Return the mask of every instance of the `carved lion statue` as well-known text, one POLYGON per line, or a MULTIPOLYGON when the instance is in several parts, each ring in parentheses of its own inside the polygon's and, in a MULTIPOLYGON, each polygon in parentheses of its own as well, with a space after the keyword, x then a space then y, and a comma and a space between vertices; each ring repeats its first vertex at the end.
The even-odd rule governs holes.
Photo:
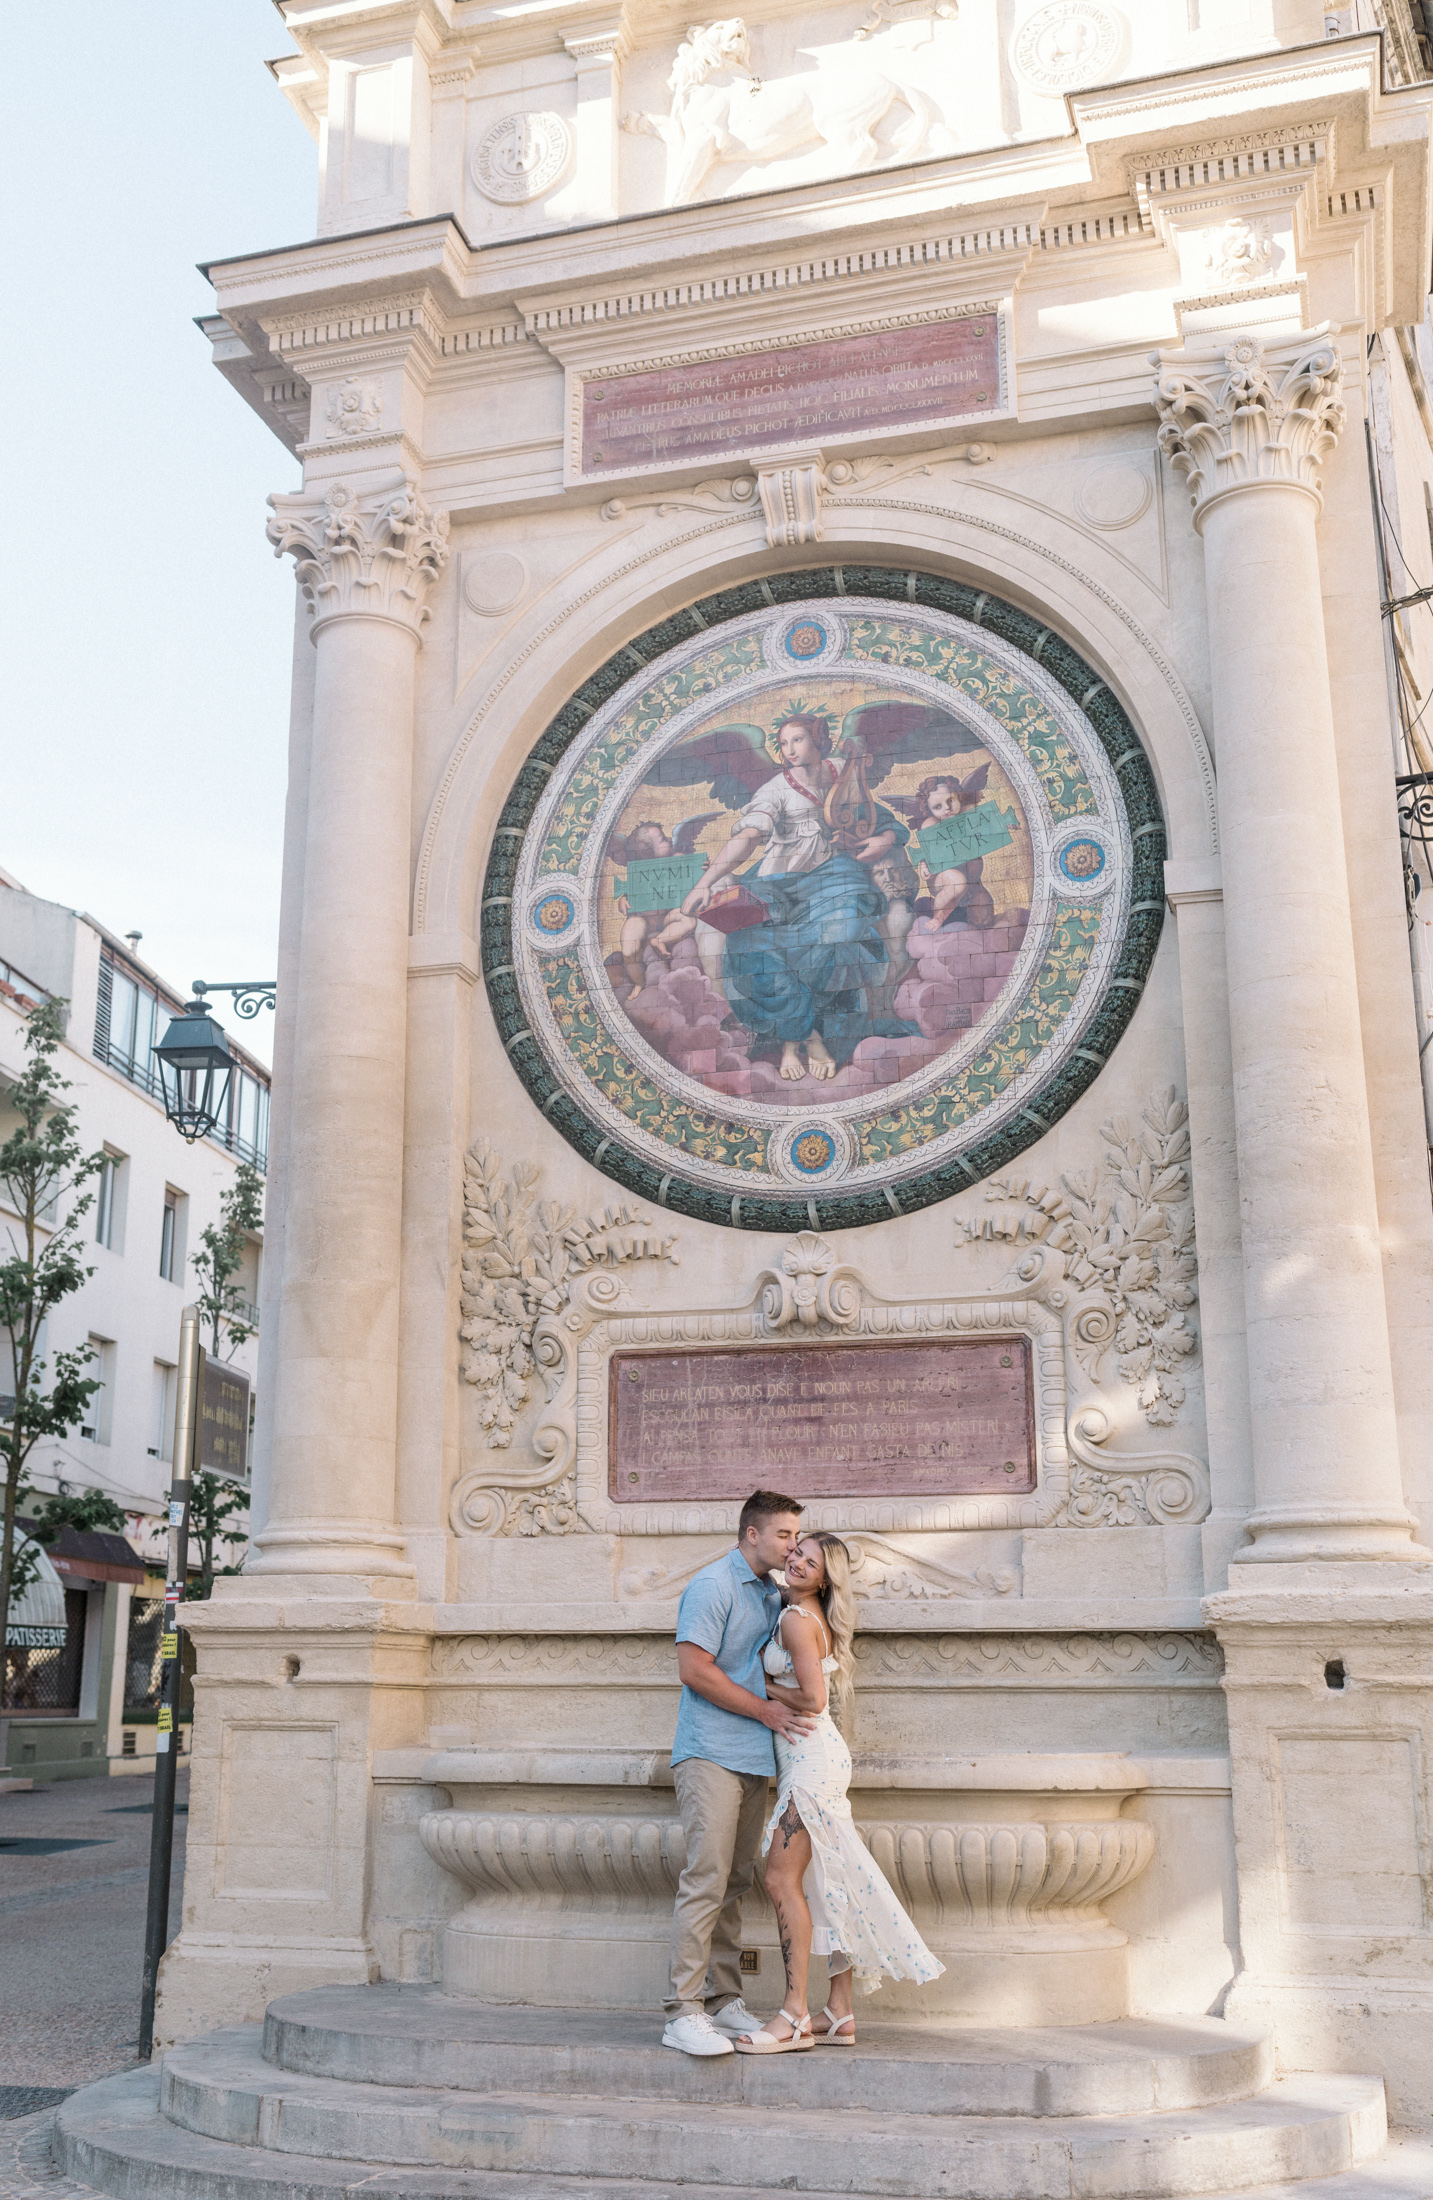
POLYGON ((751 58, 748 30, 742 18, 730 18, 705 26, 690 26, 684 43, 679 45, 667 86, 676 106, 690 89, 701 84, 716 70, 727 68, 750 72, 751 58))

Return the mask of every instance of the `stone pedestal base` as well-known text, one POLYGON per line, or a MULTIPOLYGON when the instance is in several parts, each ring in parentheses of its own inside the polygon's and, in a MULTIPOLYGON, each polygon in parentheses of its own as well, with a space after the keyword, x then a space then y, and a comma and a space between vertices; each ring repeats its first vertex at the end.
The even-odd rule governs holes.
POLYGON ((1429 1768, 1433 1761, 1433 1567, 1374 1564, 1358 1566, 1240 1566, 1234 1586, 1204 1607, 1225 1648, 1243 1968, 1227 1999, 1228 2013, 1273 2024, 1282 2069, 1378 2071, 1387 2077, 1392 2120, 1413 2129, 1433 2129, 1433 1868, 1429 1853, 1429 1768))
POLYGON ((214 1597, 185 1615, 199 1648, 183 1930, 160 1968, 155 2041, 161 2047, 224 2023, 258 2019, 275 1994, 323 1984, 363 1984, 379 1976, 367 1920, 371 1748, 420 1728, 430 1632, 427 1611, 278 1576, 218 1582, 214 1597))
MULTIPOLYGON (((946 1972, 929 1986, 887 1982, 880 1993, 882 2017, 977 2026, 1094 2023, 1122 2017, 1129 2009, 1126 1938, 1102 1913, 1101 1903, 1138 1877, 1154 1855, 1154 1836, 1148 1824, 1118 1815, 1148 1779, 1128 1758, 1029 1755, 942 1763, 856 1761, 852 1807, 864 1839, 946 1972)), ((584 1762, 591 1785, 550 1788, 551 1808, 539 1788, 510 1786, 520 1766, 511 1753, 474 1751, 445 1756, 429 1765, 429 1778, 453 1792, 455 1808, 426 1813, 418 1830, 428 1854, 474 1890, 474 1899, 446 1925, 442 1967, 446 1994, 525 2006, 654 2009, 666 1995, 670 1917, 685 1854, 669 1766, 649 1756, 596 1751, 584 1762), (634 1811, 633 1787, 646 1790, 634 1811)), ((770 1907, 758 1890, 747 1905, 743 1940, 760 1964, 753 1995, 763 2006, 782 1992, 783 1975, 770 1907)), ((570 1784, 584 1761, 550 1761, 549 1777, 570 1784)))
POLYGON ((157 2022, 157 2037, 167 2044, 201 2035, 229 2017, 254 2021, 250 2013, 257 2001, 260 2013, 271 1998, 324 1986, 375 1984, 380 1970, 368 1940, 317 1936, 309 1943, 285 1943, 277 1937, 236 1936, 223 1938, 186 1930, 165 1955, 159 1971, 159 2004, 163 2018, 157 2022))
MULTIPOLYGON (((1110 2021, 1125 2015, 1130 2007, 1126 1936, 1106 1924, 1081 1941, 1075 1934, 968 1934, 932 1930, 928 1941, 947 1971, 929 1986, 886 1981, 879 1994, 880 2019, 979 2027, 1060 2026, 1110 2021)), ((624 1924, 509 1918, 500 1923, 476 1906, 449 1922, 443 1941, 444 1992, 498 2006, 659 2009, 668 1989, 668 1929, 661 1920, 629 1920, 624 1924)), ((759 1969, 745 1982, 751 2007, 775 2006, 785 1988, 781 1957, 765 1904, 748 1923, 744 1945, 759 1958, 759 1969)), ((809 2005, 818 2009, 827 1998, 827 1974, 822 1958, 813 1957, 808 1992, 809 2005)))

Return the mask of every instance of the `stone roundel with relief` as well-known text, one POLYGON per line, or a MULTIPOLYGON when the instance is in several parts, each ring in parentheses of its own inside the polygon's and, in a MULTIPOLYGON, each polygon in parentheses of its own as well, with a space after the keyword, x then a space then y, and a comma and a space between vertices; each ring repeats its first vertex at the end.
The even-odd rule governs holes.
POLYGON ((1100 82, 1118 61, 1124 42, 1124 20, 1102 0, 1049 0, 1018 25, 1011 42, 1010 55, 1015 70, 1034 90, 1058 96, 1100 82))
POLYGON ((574 145, 568 122, 553 111, 532 111, 509 114, 490 127, 474 148, 471 165, 474 183, 486 196, 501 203, 522 203, 536 198, 556 184, 569 166, 574 145))
POLYGON ((963 584, 878 568, 824 568, 725 591, 635 637, 562 708, 521 770, 493 837, 480 914, 486 984, 505 1053, 547 1119, 602 1172, 654 1202, 710 1221, 763 1230, 852 1225, 895 1217, 965 1189, 1035 1141, 1100 1072, 1135 1006, 1162 922, 1163 827, 1149 763, 1122 706, 1075 649, 1027 614, 963 584))

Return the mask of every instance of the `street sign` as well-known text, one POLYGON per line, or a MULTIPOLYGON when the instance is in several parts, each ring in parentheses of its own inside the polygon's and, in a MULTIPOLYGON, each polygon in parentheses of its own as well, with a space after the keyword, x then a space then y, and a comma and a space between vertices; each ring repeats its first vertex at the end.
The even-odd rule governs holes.
POLYGON ((206 1356, 203 1366, 199 1424, 198 1467, 239 1481, 246 1474, 250 1383, 246 1375, 206 1356))

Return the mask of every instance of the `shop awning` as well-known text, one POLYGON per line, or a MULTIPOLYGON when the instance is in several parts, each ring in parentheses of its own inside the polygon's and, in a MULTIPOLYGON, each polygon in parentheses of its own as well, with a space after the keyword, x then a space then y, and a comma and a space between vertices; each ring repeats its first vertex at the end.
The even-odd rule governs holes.
MULTIPOLYGON (((82 1581, 144 1583, 146 1564, 123 1535, 93 1530, 79 1530, 66 1523, 54 1542, 46 1546, 46 1555, 60 1579, 77 1585, 82 1581)), ((33 1533, 34 1522, 26 1520, 19 1524, 28 1532, 33 1533)))
POLYGON ((11 1598, 6 1633, 6 1646, 10 1648, 63 1648, 67 1639, 64 1586, 45 1550, 19 1535, 16 1544, 16 1556, 27 1549, 38 1560, 39 1572, 19 1596, 11 1598))

